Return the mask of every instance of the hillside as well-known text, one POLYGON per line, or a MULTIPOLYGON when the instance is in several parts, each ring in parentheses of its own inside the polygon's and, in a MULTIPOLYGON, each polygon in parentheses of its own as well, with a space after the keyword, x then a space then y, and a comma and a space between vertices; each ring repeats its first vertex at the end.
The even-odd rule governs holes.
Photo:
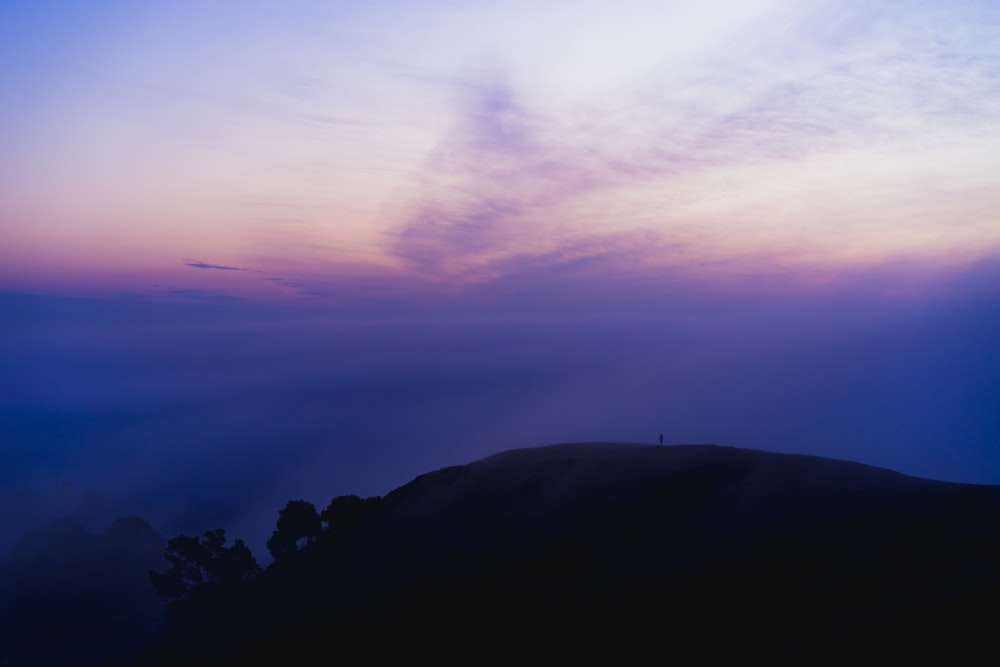
MULTIPOLYGON (((505 452, 479 461, 426 474, 389 493, 344 534, 325 535, 290 560, 266 571, 231 624, 216 624, 196 642, 177 649, 201 655, 307 657, 323 646, 379 652, 404 644, 416 652, 457 659, 471 643, 508 655, 541 651, 564 658, 604 654, 620 657, 673 648, 718 655, 741 651, 789 656, 862 650, 892 655, 975 650, 990 643, 996 618, 989 606, 1000 592, 1000 488, 935 482, 849 462, 706 445, 664 447, 615 444, 570 444, 505 452)), ((161 647, 160 656, 179 657, 161 647)))

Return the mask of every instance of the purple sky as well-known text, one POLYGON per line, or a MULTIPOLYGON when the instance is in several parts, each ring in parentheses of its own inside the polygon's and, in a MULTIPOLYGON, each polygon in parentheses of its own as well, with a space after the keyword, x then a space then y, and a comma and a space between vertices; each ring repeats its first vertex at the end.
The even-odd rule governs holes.
POLYGON ((1000 483, 1000 35, 1000 7, 990 2, 709 2, 401 2, 265 2, 77 3, 47 0, 0 6, 0 372, 0 549, 33 519, 59 513, 139 512, 168 534, 222 525, 260 545, 284 501, 301 496, 321 505, 341 493, 381 494, 427 470, 513 447, 583 440, 707 442, 848 458, 937 479, 1000 483))

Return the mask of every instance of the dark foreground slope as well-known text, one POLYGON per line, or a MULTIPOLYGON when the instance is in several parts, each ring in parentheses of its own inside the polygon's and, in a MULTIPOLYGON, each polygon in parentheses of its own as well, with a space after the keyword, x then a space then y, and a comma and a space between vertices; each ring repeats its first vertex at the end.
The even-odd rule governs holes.
POLYGON ((823 655, 879 652, 887 656, 970 653, 993 644, 1000 579, 1000 488, 935 482, 847 462, 711 446, 656 446, 579 444, 512 451, 422 476, 387 495, 347 535, 325 536, 293 559, 264 573, 233 623, 212 628, 195 643, 159 647, 157 654, 174 663, 185 651, 239 661, 242 656, 285 658, 356 649, 372 654, 406 649, 422 656, 461 658, 474 644, 478 655, 626 656, 696 651, 700 654, 823 655))

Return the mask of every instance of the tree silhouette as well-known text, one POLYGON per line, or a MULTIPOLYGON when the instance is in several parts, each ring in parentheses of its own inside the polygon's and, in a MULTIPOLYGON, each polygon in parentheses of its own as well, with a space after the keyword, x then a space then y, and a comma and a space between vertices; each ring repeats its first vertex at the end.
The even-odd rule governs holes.
POLYGON ((322 528, 320 517, 313 504, 303 500, 288 501, 285 508, 279 511, 279 517, 276 529, 267 543, 268 549, 277 562, 297 552, 301 542, 312 539, 319 535, 322 528))
POLYGON ((329 533, 339 536, 350 530, 365 513, 379 502, 381 498, 376 496, 363 499, 356 495, 342 495, 332 499, 330 503, 319 516, 327 524, 326 529, 329 533))
POLYGON ((231 547, 225 546, 226 538, 224 529, 206 531, 202 538, 180 535, 169 540, 164 555, 172 567, 165 573, 150 572, 150 577, 159 597, 166 600, 175 600, 189 597, 193 591, 206 584, 214 584, 228 588, 238 586, 260 573, 260 568, 250 549, 238 538, 231 547))

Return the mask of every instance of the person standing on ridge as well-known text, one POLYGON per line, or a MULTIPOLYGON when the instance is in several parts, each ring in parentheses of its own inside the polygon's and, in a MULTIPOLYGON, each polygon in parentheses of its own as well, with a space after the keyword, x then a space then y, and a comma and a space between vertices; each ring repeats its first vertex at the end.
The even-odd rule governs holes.
POLYGON ((663 433, 660 433, 659 436, 659 443, 662 447, 663 443, 663 433))

